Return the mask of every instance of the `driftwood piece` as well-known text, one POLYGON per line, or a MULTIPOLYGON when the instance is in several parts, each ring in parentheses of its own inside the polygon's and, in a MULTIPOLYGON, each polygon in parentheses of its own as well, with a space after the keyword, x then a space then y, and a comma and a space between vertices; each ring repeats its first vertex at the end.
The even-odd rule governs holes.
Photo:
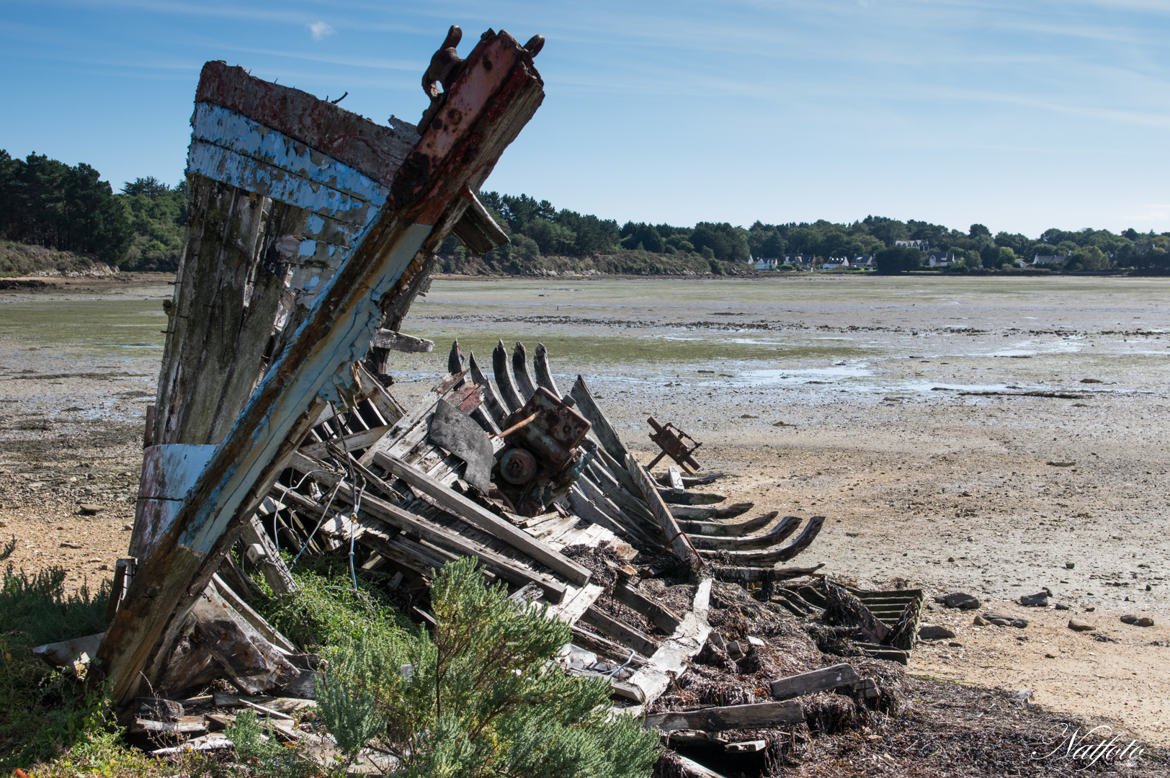
MULTIPOLYGON (((113 700, 121 707, 133 699, 143 681, 153 680, 142 672, 160 650, 159 642, 169 625, 205 586, 232 537, 231 529, 249 516, 313 421, 325 398, 344 400, 349 391, 348 367, 360 358, 383 314, 379 301, 405 294, 430 255, 468 205, 461 192, 479 187, 504 148, 513 140, 541 102, 544 93, 529 54, 507 34, 486 34, 468 58, 469 66, 448 92, 447 105, 460 120, 429 127, 413 150, 404 175, 393 174, 388 206, 366 232, 362 241, 324 287, 278 360, 272 365, 178 510, 170 527, 140 566, 124 605, 106 633, 99 656, 111 682, 113 700)), ((245 82, 253 89, 277 89, 271 85, 257 86, 254 80, 245 82)))
POLYGON ((800 723, 805 719, 800 703, 792 701, 770 702, 706 708, 690 711, 673 711, 647 715, 645 725, 667 732, 677 729, 698 729, 708 731, 721 731, 739 729, 767 728, 782 724, 800 723))
POLYGON ((624 467, 629 451, 622 442, 606 416, 601 410, 586 385, 583 377, 578 375, 570 394, 576 405, 577 410, 591 423, 591 432, 611 458, 624 467))
POLYGON ((854 688, 861 680, 854 668, 847 663, 841 663, 832 666, 787 677, 770 682, 769 689, 773 699, 784 700, 812 693, 844 687, 854 688))

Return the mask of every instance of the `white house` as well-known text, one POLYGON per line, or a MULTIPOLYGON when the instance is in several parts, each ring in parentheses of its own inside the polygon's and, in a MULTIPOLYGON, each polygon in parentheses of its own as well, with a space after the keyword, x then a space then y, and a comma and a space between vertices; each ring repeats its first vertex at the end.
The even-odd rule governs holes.
POLYGON ((1067 260, 1067 256, 1061 255, 1035 255, 1032 261, 1032 266, 1063 266, 1067 260))

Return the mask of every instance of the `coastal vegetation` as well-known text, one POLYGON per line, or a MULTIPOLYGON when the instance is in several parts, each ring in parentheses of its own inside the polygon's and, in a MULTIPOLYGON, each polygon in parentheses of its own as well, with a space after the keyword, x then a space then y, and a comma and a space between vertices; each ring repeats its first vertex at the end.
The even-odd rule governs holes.
MULTIPOLYGON (((1170 233, 1049 228, 1033 238, 973 224, 964 232, 924 221, 871 216, 855 222, 754 223, 747 228, 724 222, 700 222, 690 227, 607 219, 562 208, 525 194, 509 195, 487 191, 478 196, 506 230, 510 243, 480 256, 471 255, 454 236, 447 239, 437 252, 440 272, 464 274, 548 275, 561 273, 651 275, 746 274, 763 267, 776 270, 841 269, 897 273, 927 269, 955 273, 1032 272, 1170 274, 1170 233)), ((72 166, 33 152, 21 161, 0 150, 0 276, 44 271, 75 272, 99 262, 126 271, 172 271, 177 268, 186 221, 187 187, 185 180, 172 187, 150 176, 126 183, 117 194, 96 169, 82 162, 72 166)))

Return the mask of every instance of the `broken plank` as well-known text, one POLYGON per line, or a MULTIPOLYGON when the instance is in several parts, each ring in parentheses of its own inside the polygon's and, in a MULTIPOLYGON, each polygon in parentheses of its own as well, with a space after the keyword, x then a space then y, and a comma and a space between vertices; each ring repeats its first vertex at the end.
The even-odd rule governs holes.
POLYGON ((629 679, 629 683, 643 691, 643 705, 649 705, 664 692, 672 680, 684 671, 691 660, 703 647, 711 631, 711 627, 707 620, 709 608, 712 579, 704 578, 698 585, 691 609, 683 618, 679 626, 646 663, 629 679))
POLYGON ((768 728, 781 724, 801 723, 805 718, 800 704, 793 701, 759 703, 705 708, 691 711, 673 711, 647 715, 644 725, 668 732, 677 729, 698 729, 709 731, 768 728))
POLYGON ((852 688, 861 680, 855 669, 846 662, 776 680, 768 684, 771 695, 775 700, 785 700, 795 697, 838 688, 845 686, 852 688))

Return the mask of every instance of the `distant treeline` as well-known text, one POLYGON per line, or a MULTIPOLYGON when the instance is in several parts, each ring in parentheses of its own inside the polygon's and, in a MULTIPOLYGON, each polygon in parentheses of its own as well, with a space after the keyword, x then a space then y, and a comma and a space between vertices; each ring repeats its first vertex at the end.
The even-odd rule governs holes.
MULTIPOLYGON (((127 183, 117 195, 96 169, 84 163, 72 166, 32 152, 24 160, 14 159, 5 151, 0 149, 0 238, 78 254, 122 269, 141 270, 176 270, 186 222, 187 191, 185 182, 173 189, 149 176, 127 183)), ((0 267, 0 272, 20 269, 0 267)))
MULTIPOLYGON (((749 259, 769 261, 773 268, 814 268, 836 259, 873 258, 870 268, 889 273, 935 266, 950 272, 987 272, 1041 266, 1049 271, 1170 273, 1170 233, 1048 229, 1035 239, 1016 233, 992 233, 985 225, 974 224, 965 232, 921 221, 870 216, 848 225, 821 220, 812 223, 754 224, 747 229, 726 223, 701 222, 691 227, 617 221, 555 207, 546 200, 481 191, 479 198, 508 232, 511 242, 480 257, 473 256, 452 236, 439 249, 439 267, 443 272, 535 275, 553 273, 694 274, 749 272, 749 259)), ((74 253, 127 270, 176 270, 186 222, 187 183, 172 188, 150 176, 126 183, 119 194, 88 164, 67 165, 34 152, 21 161, 0 150, 0 238, 74 253)))
POLYGON ((738 272, 748 269, 748 258, 775 260, 778 267, 791 260, 793 268, 815 266, 835 258, 873 257, 877 272, 900 272, 924 267, 932 253, 952 272, 988 272, 1031 264, 1036 257, 1061 258, 1043 267, 1069 272, 1135 271, 1149 273, 1170 273, 1170 233, 1140 233, 1130 228, 1119 235, 1106 230, 1086 229, 1075 231, 1051 228, 1035 239, 1016 233, 993 233, 982 224, 972 224, 966 233, 928 222, 871 216, 849 224, 829 222, 767 224, 757 221, 747 229, 726 223, 702 222, 690 227, 608 220, 555 207, 546 200, 481 191, 479 198, 506 228, 512 243, 478 258, 471 257, 453 237, 440 248, 441 266, 445 272, 486 272, 532 274, 564 270, 633 273, 738 272))

